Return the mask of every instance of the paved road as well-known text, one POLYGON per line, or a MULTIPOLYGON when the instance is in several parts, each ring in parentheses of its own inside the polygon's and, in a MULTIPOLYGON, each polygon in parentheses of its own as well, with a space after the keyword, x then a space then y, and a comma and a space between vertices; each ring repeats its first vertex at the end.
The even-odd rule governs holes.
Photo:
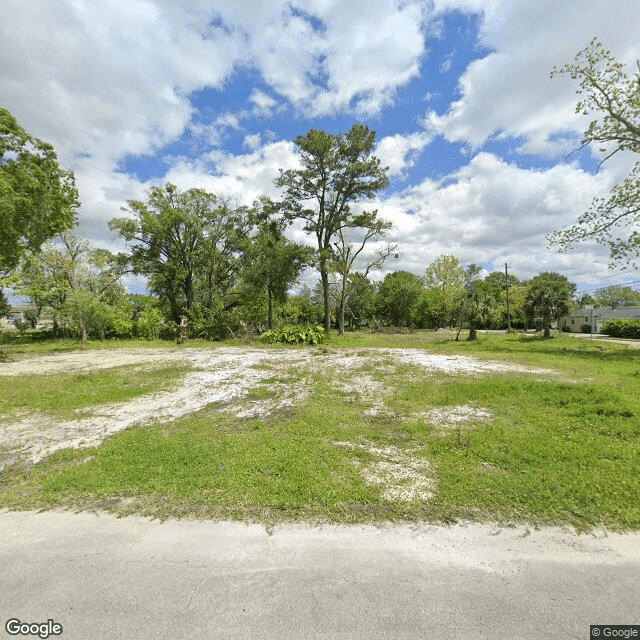
POLYGON ((580 338, 604 342, 622 344, 632 347, 640 348, 640 340, 628 339, 610 338, 601 334, 595 334, 571 333, 567 333, 563 335, 568 335, 576 338, 580 338))
POLYGON ((145 519, 50 512, 41 514, 0 512, 0 638, 9 637, 4 624, 12 617, 24 622, 44 622, 50 619, 63 626, 62 640, 111 639, 363 639, 588 639, 590 623, 640 624, 640 533, 624 535, 604 534, 576 536, 556 529, 498 528, 474 525, 447 527, 426 526, 334 527, 282 526, 269 533, 262 526, 194 521, 151 522, 145 519))

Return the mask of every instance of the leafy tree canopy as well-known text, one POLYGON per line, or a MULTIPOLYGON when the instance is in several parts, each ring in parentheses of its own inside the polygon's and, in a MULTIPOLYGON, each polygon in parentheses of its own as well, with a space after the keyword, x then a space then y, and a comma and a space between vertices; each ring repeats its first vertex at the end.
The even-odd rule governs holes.
POLYGON ((238 303, 233 294, 241 264, 241 254, 246 247, 250 213, 243 207, 233 207, 229 201, 200 189, 179 190, 175 185, 168 184, 163 187, 151 187, 147 201, 129 201, 127 210, 132 217, 112 219, 109 224, 130 244, 129 259, 135 272, 148 276, 150 290, 167 304, 172 321, 179 323, 183 315, 191 319, 213 310, 230 309, 238 303))
POLYGON ((16 268, 24 253, 38 251, 43 243, 59 233, 71 228, 75 221, 75 210, 80 205, 73 172, 60 169, 53 146, 28 134, 6 108, 0 107, 0 209, 2 213, 2 223, 0 227, 0 274, 6 274, 16 268))
POLYGON ((377 299, 378 312, 384 322, 394 326, 410 326, 413 322, 414 307, 418 302, 424 287, 421 279, 413 273, 405 271, 397 271, 386 275, 380 286, 377 299))
MULTIPOLYGON (((583 135, 581 148, 594 144, 599 145, 598 150, 605 155, 603 162, 618 152, 640 153, 640 61, 635 61, 639 71, 631 76, 626 73, 624 67, 595 37, 588 45, 577 53, 574 62, 553 70, 552 77, 567 74, 579 83, 577 92, 581 97, 576 106, 576 112, 583 115, 596 114, 596 119, 592 120, 583 135)), ((640 160, 622 183, 614 186, 608 198, 595 198, 588 209, 572 227, 549 235, 549 241, 564 251, 578 242, 590 240, 610 245, 611 265, 634 261, 640 254, 640 160)))
POLYGON ((567 277, 555 272, 542 272, 533 278, 527 283, 526 296, 526 309, 530 318, 541 318, 545 337, 550 337, 551 322, 569 314, 572 309, 572 298, 576 289, 576 285, 568 281, 567 277))
POLYGON ((619 306, 636 305, 640 304, 640 292, 635 290, 628 286, 617 285, 613 285, 605 288, 597 289, 595 293, 595 299, 602 304, 609 306, 613 309, 619 306))

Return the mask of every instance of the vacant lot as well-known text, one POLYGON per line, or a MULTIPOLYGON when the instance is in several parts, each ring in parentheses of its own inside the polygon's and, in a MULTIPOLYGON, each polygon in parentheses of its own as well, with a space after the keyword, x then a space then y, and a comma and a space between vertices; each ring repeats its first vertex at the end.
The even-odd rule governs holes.
POLYGON ((265 348, 234 345, 108 349, 17 355, 0 366, 0 386, 5 403, 0 418, 0 465, 3 469, 0 507, 101 509, 158 516, 236 518, 263 521, 361 522, 386 520, 447 521, 466 519, 489 521, 572 524, 582 530, 599 525, 621 529, 640 529, 638 462, 640 427, 640 352, 617 345, 589 344, 562 336, 549 341, 513 336, 484 336, 475 344, 445 340, 443 334, 425 333, 393 336, 356 335, 316 348, 265 348))

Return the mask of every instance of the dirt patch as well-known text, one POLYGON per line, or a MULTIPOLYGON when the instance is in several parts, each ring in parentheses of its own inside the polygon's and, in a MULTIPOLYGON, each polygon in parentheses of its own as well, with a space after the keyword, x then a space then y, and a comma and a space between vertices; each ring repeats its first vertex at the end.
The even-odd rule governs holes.
POLYGON ((431 498, 436 484, 431 465, 428 461, 413 456, 411 451, 403 451, 393 446, 377 447, 372 443, 359 444, 337 441, 332 445, 362 450, 373 456, 374 460, 366 463, 356 459, 352 462, 359 468, 365 481, 370 484, 383 487, 382 497, 391 501, 410 501, 419 500, 424 501, 431 498))
MULTIPOLYGON (((295 404, 311 392, 304 379, 311 372, 335 372, 334 379, 340 381, 337 388, 372 406, 367 410, 372 416, 385 410, 382 397, 392 390, 359 369, 369 367, 389 366, 389 360, 419 366, 424 369, 456 374, 463 373, 475 375, 491 371, 553 374, 551 371, 457 356, 431 354, 415 349, 335 350, 303 349, 263 349, 227 347, 223 348, 149 349, 129 349, 86 351, 43 356, 0 365, 0 376, 34 375, 86 371, 138 364, 144 367, 161 363, 189 364, 196 370, 186 374, 179 386, 173 390, 143 395, 129 402, 88 407, 79 418, 59 421, 45 414, 30 414, 0 426, 0 468, 17 461, 33 465, 58 449, 97 446, 108 436, 133 426, 158 421, 172 421, 215 403, 221 404, 219 410, 230 412, 241 418, 261 418, 295 404), (302 374, 293 384, 275 383, 266 380, 290 378, 292 373, 302 374), (251 393, 260 388, 262 397, 251 400, 251 393)), ((396 458, 387 456, 378 468, 392 478, 400 466, 409 464, 398 454, 396 458)))
POLYGON ((436 407, 428 411, 416 414, 416 416, 433 425, 438 430, 435 432, 441 435, 446 435, 453 429, 457 429, 468 426, 476 422, 487 422, 493 417, 488 411, 464 405, 450 406, 436 407))

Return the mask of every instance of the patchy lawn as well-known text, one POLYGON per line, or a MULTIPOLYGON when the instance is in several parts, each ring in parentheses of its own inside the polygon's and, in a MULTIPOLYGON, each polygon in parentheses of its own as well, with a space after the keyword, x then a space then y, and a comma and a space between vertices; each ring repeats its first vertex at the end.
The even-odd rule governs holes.
POLYGON ((430 332, 397 336, 354 334, 317 348, 264 349, 236 346, 107 350, 32 356, 0 367, 2 394, 21 389, 0 416, 0 459, 4 461, 0 506, 15 509, 65 507, 173 517, 237 518, 259 521, 367 522, 386 520, 445 522, 460 520, 570 524, 582 530, 601 525, 614 529, 640 529, 638 458, 640 453, 640 352, 617 345, 594 344, 563 337, 545 341, 515 336, 484 336, 476 343, 454 342, 430 332))

